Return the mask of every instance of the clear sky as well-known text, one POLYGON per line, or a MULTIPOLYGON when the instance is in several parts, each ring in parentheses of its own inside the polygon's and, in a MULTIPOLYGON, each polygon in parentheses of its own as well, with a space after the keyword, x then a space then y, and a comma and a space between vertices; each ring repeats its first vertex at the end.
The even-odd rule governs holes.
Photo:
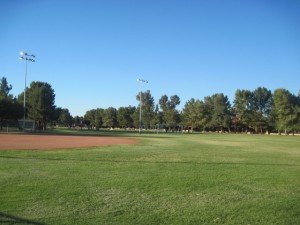
POLYGON ((277 88, 285 88, 296 95, 300 89, 300 0, 294 0, 93 0, 50 0, 46 1, 32 0, 0 0, 0 77, 5 77, 13 87, 12 94, 19 95, 24 89, 25 61, 18 59, 20 51, 36 54, 36 63, 28 63, 28 85, 33 81, 49 82, 56 93, 56 106, 69 109, 73 116, 82 116, 89 109, 128 106, 138 106, 136 96, 140 89, 137 78, 147 79, 150 83, 141 85, 143 91, 150 90, 157 104, 160 97, 165 94, 169 96, 176 94, 181 98, 181 109, 190 98, 200 99, 216 93, 225 93, 232 103, 236 89, 253 90, 261 86, 273 91, 277 88))

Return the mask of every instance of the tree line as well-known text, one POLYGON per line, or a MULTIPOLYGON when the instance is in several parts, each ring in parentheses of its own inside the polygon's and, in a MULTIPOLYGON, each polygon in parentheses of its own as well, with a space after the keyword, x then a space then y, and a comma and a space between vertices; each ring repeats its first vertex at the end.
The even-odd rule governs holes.
MULTIPOLYGON (((50 84, 43 82, 32 82, 29 87, 26 88, 26 102, 25 115, 26 119, 35 121, 35 128, 39 130, 45 130, 48 124, 58 124, 67 126, 73 123, 73 119, 68 109, 65 109, 55 106, 55 94, 50 84)), ((0 81, 0 130, 9 121, 14 121, 23 120, 24 112, 24 91, 17 97, 9 93, 12 89, 12 85, 9 85, 6 78, 2 77, 0 81)), ((21 125, 19 129, 22 129, 21 125)))
MULTIPOLYGON (((213 95, 204 97, 202 100, 192 98, 186 102, 182 110, 179 110, 180 100, 179 96, 175 94, 171 96, 163 95, 156 104, 149 90, 136 94, 136 99, 141 106, 133 106, 121 107, 117 109, 113 107, 105 108, 96 108, 87 111, 83 117, 72 117, 68 109, 55 106, 55 94, 50 84, 43 82, 32 82, 26 90, 26 118, 36 121, 36 128, 41 130, 46 129, 47 125, 69 126, 86 127, 97 130, 104 127, 121 128, 130 128, 134 129, 139 128, 139 123, 140 107, 142 111, 142 126, 144 129, 163 128, 167 131, 171 131, 182 129, 201 131, 230 132, 249 132, 262 133, 275 131, 281 133, 299 132, 300 128, 300 93, 296 96, 289 91, 282 88, 276 89, 273 93, 265 87, 259 87, 253 91, 240 89, 236 90, 233 104, 231 104, 227 96, 222 93, 218 93, 213 95)), ((23 106, 24 92, 15 97, 8 93, 13 88, 8 83, 4 76, 0 82, 0 123, 2 124, 9 120, 17 120, 22 118, 24 110, 23 106)))

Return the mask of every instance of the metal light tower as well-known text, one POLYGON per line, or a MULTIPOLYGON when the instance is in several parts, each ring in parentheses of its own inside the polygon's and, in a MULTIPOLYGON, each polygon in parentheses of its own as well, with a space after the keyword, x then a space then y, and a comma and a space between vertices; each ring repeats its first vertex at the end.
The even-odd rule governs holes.
POLYGON ((141 79, 137 79, 137 80, 140 84, 140 106, 139 121, 139 134, 141 135, 142 118, 142 83, 148 83, 148 81, 146 80, 141 79))
POLYGON ((26 53, 27 52, 20 52, 20 56, 19 59, 24 60, 26 61, 25 75, 25 79, 24 96, 24 114, 23 127, 23 131, 25 131, 25 127, 26 111, 26 89, 27 73, 27 61, 33 62, 35 62, 35 55, 26 53))

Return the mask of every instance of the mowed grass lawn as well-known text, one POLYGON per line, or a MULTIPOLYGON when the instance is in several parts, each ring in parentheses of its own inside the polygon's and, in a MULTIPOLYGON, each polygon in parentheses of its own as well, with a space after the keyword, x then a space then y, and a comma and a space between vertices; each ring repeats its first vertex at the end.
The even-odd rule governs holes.
POLYGON ((82 149, 43 151, 0 151, 0 224, 143 224, 252 224, 273 224, 300 224, 300 137, 282 136, 195 134, 145 134, 135 136, 141 141, 135 145, 120 145, 82 149))

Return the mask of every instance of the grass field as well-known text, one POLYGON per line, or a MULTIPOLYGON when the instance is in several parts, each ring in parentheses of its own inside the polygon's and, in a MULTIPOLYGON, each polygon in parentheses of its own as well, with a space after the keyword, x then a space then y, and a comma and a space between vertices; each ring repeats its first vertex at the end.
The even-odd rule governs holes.
POLYGON ((195 134, 145 134, 141 136, 134 134, 118 133, 118 135, 131 136, 141 140, 137 145, 121 145, 81 149, 46 151, 0 151, 0 224, 139 224, 247 224, 273 224, 292 225, 300 224, 300 137, 283 136, 195 134))

